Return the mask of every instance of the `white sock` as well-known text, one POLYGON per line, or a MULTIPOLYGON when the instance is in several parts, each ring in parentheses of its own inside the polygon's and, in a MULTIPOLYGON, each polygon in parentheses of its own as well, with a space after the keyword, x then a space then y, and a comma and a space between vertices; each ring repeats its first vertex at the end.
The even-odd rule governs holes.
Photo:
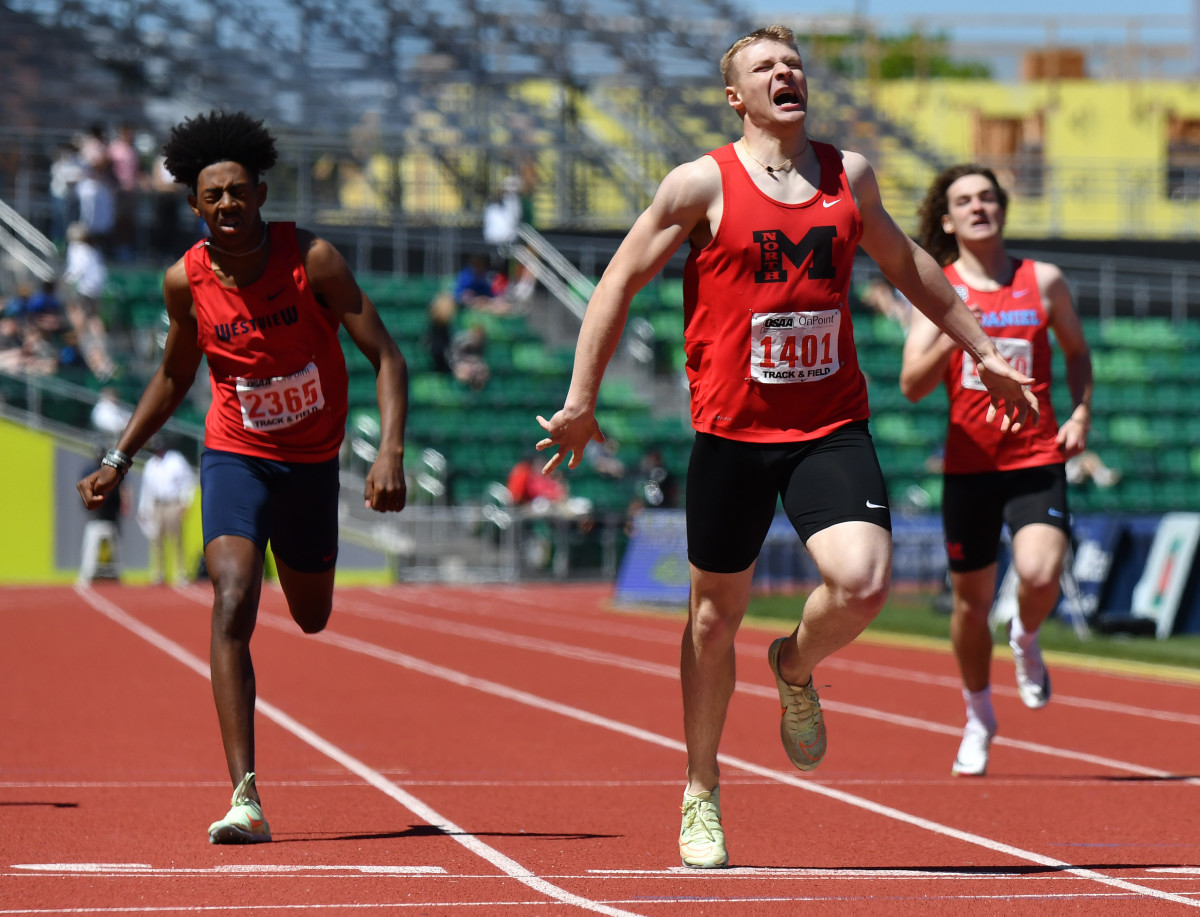
POLYGON ((1012 620, 1010 630, 1010 644, 1018 646, 1023 649, 1028 649, 1037 639, 1038 629, 1035 629, 1031 632, 1026 631, 1018 613, 1012 620))
POLYGON ((964 687, 962 692, 966 707, 968 728, 973 725, 993 734, 996 730, 996 721, 991 698, 990 685, 977 692, 972 692, 964 687))

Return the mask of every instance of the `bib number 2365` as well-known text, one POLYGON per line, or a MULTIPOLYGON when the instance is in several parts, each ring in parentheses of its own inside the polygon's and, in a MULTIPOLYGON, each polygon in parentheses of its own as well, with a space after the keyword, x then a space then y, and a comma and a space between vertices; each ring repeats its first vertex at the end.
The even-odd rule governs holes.
POLYGON ((236 390, 240 404, 244 429, 271 430, 290 426, 324 408, 324 397, 316 364, 310 362, 303 370, 289 375, 264 379, 236 379, 236 390))
POLYGON ((774 384, 811 382, 826 378, 836 372, 840 366, 838 347, 842 311, 835 309, 818 311, 754 313, 751 318, 751 348, 750 375, 755 381, 774 384))

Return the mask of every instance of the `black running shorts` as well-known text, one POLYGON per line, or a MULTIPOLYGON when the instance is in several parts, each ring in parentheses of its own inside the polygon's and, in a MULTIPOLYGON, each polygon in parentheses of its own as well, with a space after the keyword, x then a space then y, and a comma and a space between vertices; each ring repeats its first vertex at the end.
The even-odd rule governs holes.
POLYGON ((792 525, 805 542, 818 531, 840 522, 867 521, 891 530, 886 486, 865 420, 849 424, 818 440, 780 444, 747 443, 698 432, 691 455, 686 486, 686 512, 689 561, 704 572, 733 573, 747 569, 758 555, 774 517, 779 498, 792 525))
POLYGON ((1068 515, 1065 465, 1060 463, 1017 470, 944 475, 942 513, 949 568, 956 572, 968 572, 984 568, 996 562, 1002 528, 1005 523, 1013 535, 1024 525, 1036 523, 1049 524, 1070 534, 1068 515))

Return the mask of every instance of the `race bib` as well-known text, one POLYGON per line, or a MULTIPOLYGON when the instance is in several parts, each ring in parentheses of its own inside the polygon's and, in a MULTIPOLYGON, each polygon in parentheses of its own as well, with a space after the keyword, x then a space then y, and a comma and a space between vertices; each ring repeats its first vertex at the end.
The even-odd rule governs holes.
MULTIPOLYGON (((1015 338, 991 338, 999 353, 1015 371, 1027 376, 1031 376, 1032 360, 1032 341, 1015 338)), ((972 355, 964 351, 961 384, 964 389, 986 391, 986 387, 979 378, 978 367, 972 355)))
POLYGON ((751 319, 751 342, 750 377, 758 382, 775 384, 811 382, 829 377, 841 367, 838 350, 840 335, 841 309, 832 309, 810 312, 777 312, 753 313, 751 319))
POLYGON ((317 366, 311 361, 304 369, 294 374, 266 379, 236 378, 236 391, 240 404, 244 429, 259 431, 279 429, 291 426, 322 409, 325 403, 317 366))

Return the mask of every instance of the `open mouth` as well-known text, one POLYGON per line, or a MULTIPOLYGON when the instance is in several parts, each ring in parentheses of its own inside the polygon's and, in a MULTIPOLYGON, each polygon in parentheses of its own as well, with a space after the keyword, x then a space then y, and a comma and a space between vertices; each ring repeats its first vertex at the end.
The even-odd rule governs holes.
POLYGON ((800 103, 800 98, 798 92, 789 86, 776 92, 773 97, 773 104, 780 107, 790 105, 796 105, 800 103))

